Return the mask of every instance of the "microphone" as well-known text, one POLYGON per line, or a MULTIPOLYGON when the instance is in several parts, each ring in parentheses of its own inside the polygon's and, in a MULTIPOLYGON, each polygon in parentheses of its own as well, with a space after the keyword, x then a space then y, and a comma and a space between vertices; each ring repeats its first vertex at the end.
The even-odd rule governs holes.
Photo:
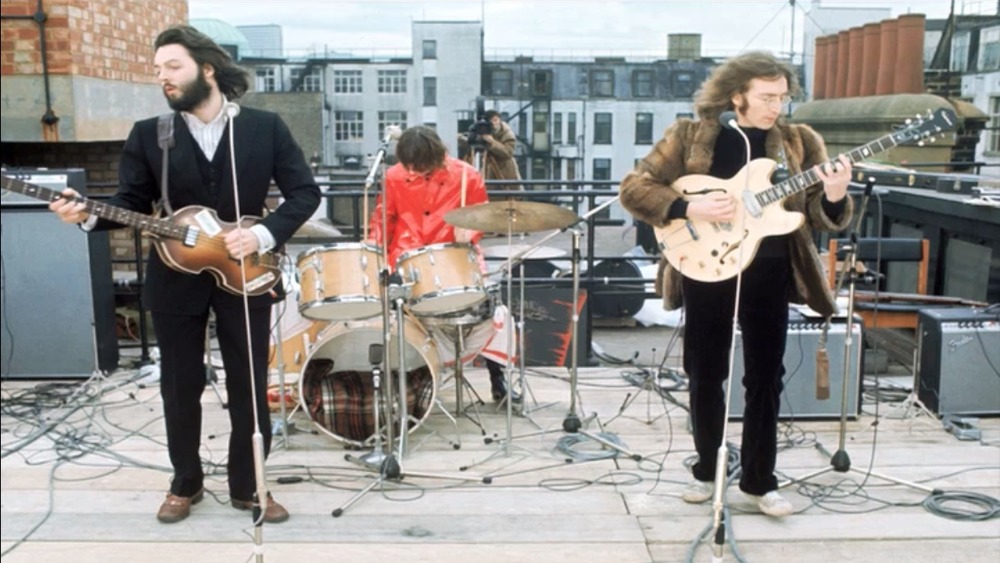
POLYGON ((829 359, 825 347, 817 348, 816 355, 816 400, 828 400, 830 396, 829 367, 829 359))
POLYGON ((228 101, 224 104, 223 109, 227 116, 231 119, 236 118, 239 114, 241 109, 239 105, 234 102, 228 101))
POLYGON ((733 130, 740 130, 737 120, 737 116, 736 112, 732 111, 725 111, 719 115, 719 121, 721 125, 725 128, 733 130))
POLYGON ((385 127, 385 134, 383 142, 387 143, 393 140, 397 140, 401 137, 402 133, 401 128, 397 125, 389 125, 385 127))

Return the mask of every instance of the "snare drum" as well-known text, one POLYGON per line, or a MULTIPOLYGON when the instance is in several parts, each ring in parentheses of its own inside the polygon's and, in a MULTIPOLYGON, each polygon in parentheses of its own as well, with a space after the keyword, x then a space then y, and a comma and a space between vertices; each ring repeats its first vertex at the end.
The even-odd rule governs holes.
MULTIPOLYGON (((320 333, 305 364, 304 372, 299 381, 302 406, 320 431, 340 441, 359 446, 367 446, 374 439, 374 385, 371 364, 368 357, 370 344, 383 343, 382 318, 333 324, 320 333)), ((436 384, 441 363, 434 342, 416 319, 408 316, 404 320, 405 344, 403 349, 407 381, 407 412, 410 432, 419 427, 430 413, 436 394, 436 384)), ((399 338, 393 338, 385 357, 389 362, 390 375, 382 377, 381 385, 395 384, 399 370, 399 338)), ((385 415, 381 416, 381 424, 390 423, 399 428, 398 409, 393 408, 393 421, 387 421, 385 415)))
POLYGON ((450 313, 467 309, 476 305, 487 297, 477 255, 470 244, 446 243, 431 245, 409 251, 401 255, 397 260, 396 269, 402 276, 404 283, 413 283, 412 294, 408 304, 410 312, 421 317, 450 313))
POLYGON ((373 317, 381 311, 378 277, 381 250, 374 246, 362 243, 341 243, 311 249, 301 254, 296 262, 300 277, 301 293, 299 310, 303 316, 316 320, 331 321, 357 320, 373 317))

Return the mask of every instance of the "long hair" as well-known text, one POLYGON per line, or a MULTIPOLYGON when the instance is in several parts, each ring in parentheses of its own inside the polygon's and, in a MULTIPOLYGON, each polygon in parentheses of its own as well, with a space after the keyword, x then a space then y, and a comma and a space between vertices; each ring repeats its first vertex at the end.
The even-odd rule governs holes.
POLYGON ((788 81, 789 95, 794 96, 799 92, 798 81, 793 69, 768 52, 754 51, 731 58, 713 70, 695 96, 695 109, 702 120, 714 120, 725 111, 734 109, 732 101, 733 95, 747 93, 751 79, 777 80, 783 77, 788 81))
POLYGON ((407 128, 398 139, 396 150, 396 157, 402 164, 418 172, 427 173, 439 168, 444 164, 447 148, 434 129, 421 125, 407 128))
POLYGON ((184 47, 200 68, 204 65, 210 65, 215 71, 214 76, 221 92, 227 99, 232 100, 239 98, 249 89, 250 83, 247 73, 240 67, 233 62, 228 52, 206 35, 189 25, 174 25, 160 33, 155 41, 154 47, 158 49, 166 45, 176 44, 184 47))

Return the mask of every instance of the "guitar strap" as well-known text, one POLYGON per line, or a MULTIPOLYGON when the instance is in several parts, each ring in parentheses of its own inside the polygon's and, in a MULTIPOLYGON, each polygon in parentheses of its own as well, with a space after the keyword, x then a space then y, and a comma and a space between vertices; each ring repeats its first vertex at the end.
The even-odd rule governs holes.
POLYGON ((160 115, 157 122, 158 144, 163 153, 162 161, 161 184, 161 203, 168 216, 173 215, 173 211, 169 201, 168 190, 169 150, 175 145, 174 130, 174 121, 175 113, 169 113, 160 115))

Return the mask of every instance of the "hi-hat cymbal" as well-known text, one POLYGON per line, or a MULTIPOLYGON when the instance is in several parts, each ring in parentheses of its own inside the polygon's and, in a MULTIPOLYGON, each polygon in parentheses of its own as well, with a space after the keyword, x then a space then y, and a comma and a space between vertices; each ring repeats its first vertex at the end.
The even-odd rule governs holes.
POLYGON ((556 205, 541 202, 523 201, 500 201, 480 204, 453 210, 445 214, 444 218, 447 223, 460 227, 474 230, 501 233, 509 232, 522 233, 560 229, 571 225, 579 219, 572 211, 556 205))
POLYGON ((558 248, 541 246, 537 247, 526 244, 513 244, 509 246, 505 244, 482 247, 482 251, 485 256, 490 257, 505 258, 518 256, 524 258, 551 259, 566 256, 566 252, 558 248))

